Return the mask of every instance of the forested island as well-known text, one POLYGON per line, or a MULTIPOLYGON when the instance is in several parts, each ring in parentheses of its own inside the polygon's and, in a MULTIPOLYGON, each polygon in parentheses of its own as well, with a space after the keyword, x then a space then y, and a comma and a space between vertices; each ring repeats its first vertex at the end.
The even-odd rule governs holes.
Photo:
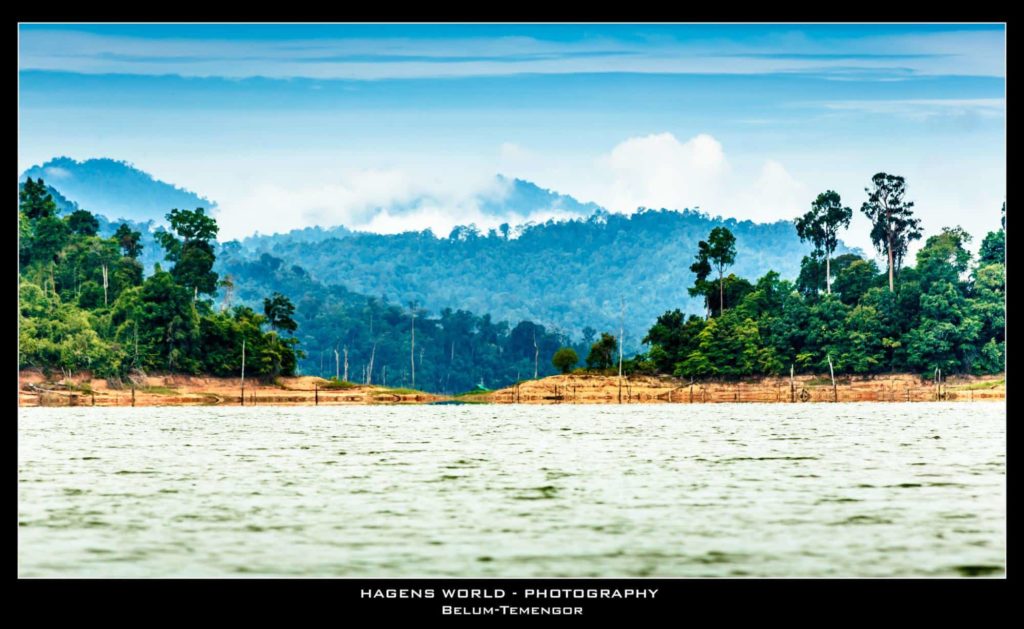
POLYGON ((213 242, 218 232, 216 221, 202 210, 173 210, 166 215, 172 230, 158 233, 170 270, 158 266, 147 278, 139 259, 142 252, 141 234, 123 223, 111 238, 100 237, 98 218, 82 208, 62 217, 43 180, 28 180, 20 191, 19 240, 20 283, 19 294, 19 363, 22 368, 33 367, 67 376, 86 370, 102 378, 118 380, 147 371, 196 374, 235 375, 241 374, 243 343, 247 346, 247 370, 254 377, 271 377, 294 374, 298 354, 292 303, 280 293, 266 297, 262 314, 245 305, 215 309, 210 298, 221 284, 214 268, 213 242))
MULTIPOLYGON (((483 386, 495 388, 560 372, 636 376, 670 376, 694 381, 802 374, 871 376, 905 372, 928 378, 935 374, 994 374, 1005 369, 1005 203, 1002 228, 985 236, 976 259, 967 249, 971 236, 957 226, 928 237, 910 266, 905 259, 910 242, 924 237, 901 177, 880 173, 872 179, 860 211, 873 221, 872 238, 886 266, 841 249, 839 236, 853 214, 834 191, 823 192, 791 227, 811 248, 792 282, 773 270, 752 281, 730 272, 737 264, 736 235, 726 226, 714 227, 689 260, 664 260, 664 264, 687 264, 696 281, 679 296, 699 300, 703 313, 673 309, 659 316, 642 340, 647 350, 627 356, 619 342, 623 330, 586 328, 577 336, 527 320, 512 325, 464 310, 443 309, 436 318, 414 301, 401 304, 348 291, 343 277, 327 285, 300 266, 268 253, 249 257, 239 243, 216 244, 217 222, 201 208, 168 212, 169 228, 155 231, 163 257, 148 276, 141 261, 144 237, 129 221, 119 225, 109 238, 99 234, 104 219, 78 207, 62 210, 43 179, 28 179, 21 189, 19 225, 20 257, 19 366, 66 378, 83 371, 114 382, 151 373, 240 377, 244 350, 246 376, 267 382, 299 374, 314 375, 333 382, 402 387, 452 394, 483 386)), ((629 309, 629 295, 621 296, 621 313, 629 309)))
POLYGON ((1005 202, 1002 208, 1002 228, 985 236, 975 260, 965 246, 972 237, 960 227, 948 227, 929 237, 917 253, 915 267, 903 265, 910 242, 922 237, 919 220, 913 216, 913 203, 906 200, 904 178, 881 173, 874 177, 861 211, 873 221, 872 239, 880 255, 889 262, 881 271, 874 261, 850 254, 831 256, 840 230, 848 225, 853 210, 842 205, 839 195, 830 191, 818 196, 810 211, 795 222, 798 233, 815 246, 811 255, 804 257, 798 279, 791 283, 772 270, 753 282, 722 272, 735 260, 734 240, 728 230, 713 230, 706 242, 702 241, 692 269, 698 278, 690 293, 704 297, 707 316, 689 315, 677 310, 661 315, 644 339, 651 349, 625 364, 626 372, 667 373, 686 378, 734 377, 788 373, 827 373, 867 375, 910 371, 928 377, 938 370, 947 374, 992 374, 1005 370, 1005 202))

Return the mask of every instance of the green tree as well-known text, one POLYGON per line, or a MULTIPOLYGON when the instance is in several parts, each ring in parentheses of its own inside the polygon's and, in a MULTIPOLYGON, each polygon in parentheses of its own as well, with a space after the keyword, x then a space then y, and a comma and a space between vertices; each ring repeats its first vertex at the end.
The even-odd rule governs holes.
POLYGON ((19 211, 19 230, 18 234, 19 246, 19 263, 22 268, 26 267, 31 261, 31 253, 33 249, 33 224, 23 211, 19 211))
POLYGON ((999 230, 997 231, 988 233, 982 242, 979 252, 979 260, 981 264, 1002 263, 1006 260, 1005 245, 1005 230, 999 230))
POLYGON ((591 346, 590 351, 586 359, 587 367, 593 369, 606 369, 611 368, 614 363, 614 356, 617 350, 617 338, 611 334, 606 332, 602 332, 600 339, 591 346))
POLYGON ((133 259, 138 259, 142 252, 143 248, 141 241, 141 233, 130 228, 126 223, 122 223, 115 232, 114 239, 122 249, 124 256, 133 259))
POLYGON ((972 358, 971 346, 975 345, 984 324, 967 309, 968 303, 958 288, 946 280, 940 280, 933 283, 927 293, 922 294, 920 298, 921 308, 920 323, 906 333, 905 337, 908 367, 929 375, 937 368, 947 373, 962 372, 968 369, 972 358))
POLYGON ((689 268, 695 275, 695 284, 687 290, 692 297, 702 296, 704 300, 705 312, 707 316, 710 316, 712 310, 711 305, 711 298, 713 287, 708 279, 712 271, 710 260, 710 245, 704 240, 698 242, 698 252, 694 261, 689 268))
POLYGON ((218 274, 212 270, 215 260, 212 242, 219 229, 214 219, 206 215, 204 208, 198 208, 194 211, 173 209, 166 216, 174 233, 163 231, 158 232, 156 236, 166 253, 166 258, 175 264, 171 272, 175 280, 184 286, 192 289, 194 297, 200 294, 211 294, 216 291, 218 274))
POLYGON ((724 312, 725 302, 725 285, 724 270, 734 263, 736 254, 735 237, 730 230, 724 227, 716 227, 711 230, 708 240, 699 242, 696 258, 690 269, 696 274, 696 281, 694 287, 689 290, 691 295, 704 295, 706 306, 710 304, 711 285, 707 280, 712 270, 717 270, 718 278, 719 306, 719 313, 724 312))
POLYGON ((165 271, 157 271, 145 281, 142 287, 139 332, 144 346, 150 346, 156 349, 147 366, 154 368, 189 373, 198 373, 200 369, 200 317, 193 304, 191 291, 174 281, 172 274, 165 271))
POLYGON ((57 205, 41 177, 35 181, 28 177, 19 192, 19 209, 31 220, 53 217, 58 213, 57 205))
POLYGON ((917 254, 917 271, 922 288, 926 291, 933 282, 946 281, 957 286, 961 285, 960 277, 967 272, 972 257, 966 247, 971 239, 971 235, 958 226, 953 228, 944 228, 939 234, 929 237, 925 244, 917 254))
POLYGON ((280 293, 276 292, 270 297, 264 299, 264 313, 270 326, 276 330, 281 330, 289 332, 294 332, 298 327, 293 317, 295 313, 295 307, 289 298, 280 293))
POLYGON ((32 259, 45 263, 56 262, 62 250, 68 242, 70 233, 65 222, 53 216, 46 216, 38 219, 34 225, 32 259))
POLYGON ((67 216, 66 220, 69 229, 72 233, 84 236, 96 236, 99 230, 99 220, 90 212, 79 209, 67 216))
POLYGON ((1005 264, 1005 201, 1001 213, 1001 229, 987 234, 982 243, 979 252, 979 264, 983 265, 995 263, 1005 264))
POLYGON ((555 352, 552 359, 552 364, 564 374, 569 373, 579 360, 578 356, 574 349, 570 347, 562 347, 555 352))
POLYGON ((889 288, 890 292, 894 291, 894 275, 899 269, 911 241, 921 238, 920 220, 913 217, 914 202, 905 201, 906 185, 903 177, 880 172, 872 177, 872 186, 864 189, 868 194, 868 200, 862 205, 861 210, 872 222, 871 238, 874 245, 880 254, 887 256, 888 262, 889 288))
POLYGON ((815 251, 811 254, 802 258, 800 267, 800 271, 796 281, 796 289, 810 302, 817 301, 818 297, 821 292, 825 271, 825 266, 822 262, 820 256, 815 251))
POLYGON ((856 256, 851 256, 853 259, 841 269, 837 269, 836 279, 833 285, 841 300, 848 305, 855 305, 869 289, 878 284, 880 277, 880 271, 873 260, 866 260, 856 256))
POLYGON ((731 231, 724 227, 715 227, 709 235, 708 259, 718 272, 720 301, 720 312, 724 312, 725 296, 724 269, 734 263, 736 254, 735 244, 736 240, 731 231))
POLYGON ((814 250, 824 256, 826 265, 826 287, 827 293, 831 294, 831 258, 839 242, 838 235, 840 229, 848 228, 852 217, 852 210, 842 205, 840 195, 834 191, 830 190, 819 194, 813 203, 810 211, 796 221, 796 229, 801 241, 810 241, 814 246, 814 250))
POLYGON ((695 338, 702 328, 703 320, 695 315, 691 315, 688 321, 681 309, 666 312, 659 317, 643 339, 642 343, 651 345, 649 357, 659 371, 672 374, 678 362, 682 362, 695 342, 695 338))

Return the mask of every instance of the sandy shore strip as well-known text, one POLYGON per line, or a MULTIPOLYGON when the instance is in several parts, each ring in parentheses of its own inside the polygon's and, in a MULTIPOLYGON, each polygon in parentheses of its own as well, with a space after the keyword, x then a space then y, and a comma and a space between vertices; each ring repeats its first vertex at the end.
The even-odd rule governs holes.
POLYGON ((950 377, 938 385, 911 374, 880 375, 872 378, 838 377, 834 388, 828 376, 779 377, 738 381, 691 382, 665 376, 642 376, 622 377, 588 374, 559 375, 524 382, 491 392, 449 396, 408 389, 368 385, 332 386, 329 380, 309 376, 278 378, 273 383, 245 382, 244 405, 239 379, 174 375, 150 376, 134 383, 113 383, 84 373, 67 379, 46 378, 40 371, 24 370, 19 377, 19 406, 129 406, 208 405, 212 406, 418 404, 444 402, 550 404, 687 403, 755 402, 759 403, 968 401, 1005 400, 1005 375, 950 377))
MULTIPOLYGON (((184 405, 243 406, 240 379, 174 375, 145 377, 133 387, 129 382, 116 383, 82 374, 66 379, 48 379, 36 371, 21 371, 19 379, 19 406, 157 406, 184 405)), ((316 377, 303 376, 277 379, 273 384, 246 379, 244 393, 244 405, 310 405, 416 404, 442 401, 447 397, 409 389, 364 385, 354 385, 341 388, 331 387, 330 381, 316 377)))
POLYGON ((949 377, 937 385, 912 374, 879 375, 869 379, 854 377, 837 377, 835 387, 828 376, 797 376, 791 381, 789 377, 766 378, 737 381, 691 382, 665 376, 636 376, 620 379, 616 376, 572 374, 528 381, 493 392, 459 397, 483 402, 543 404, 550 403, 604 404, 617 403, 715 403, 746 402, 769 403, 832 402, 861 402, 979 401, 1005 399, 1005 375, 949 377))

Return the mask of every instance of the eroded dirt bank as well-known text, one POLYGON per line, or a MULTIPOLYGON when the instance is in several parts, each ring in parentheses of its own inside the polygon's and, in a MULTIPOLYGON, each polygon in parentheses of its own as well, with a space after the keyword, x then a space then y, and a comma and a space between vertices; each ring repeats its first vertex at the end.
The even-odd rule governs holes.
MULTIPOLYGON (((464 402, 547 404, 563 403, 596 404, 636 403, 819 402, 887 401, 892 402, 1005 400, 1005 375, 947 378, 939 385, 912 374, 896 374, 870 378, 838 378, 834 389, 830 379, 819 376, 797 376, 791 384, 789 377, 726 382, 689 382, 669 377, 637 376, 619 379, 615 376, 578 374, 553 376, 486 393, 456 397, 464 402)), ((45 378, 41 372, 26 370, 19 374, 19 406, 154 406, 179 405, 242 405, 239 379, 174 375, 145 377, 135 382, 116 383, 82 374, 66 379, 45 378)), ((333 389, 325 379, 310 376, 277 379, 275 383, 245 382, 245 405, 336 405, 433 403, 453 398, 419 391, 360 385, 333 389)))
POLYGON ((913 374, 880 375, 871 379, 851 378, 837 378, 835 389, 827 376, 796 376, 791 384, 790 378, 768 378, 735 382, 690 382, 668 377, 643 376, 623 377, 621 383, 617 376, 575 375, 554 376, 517 385, 489 393, 465 397, 483 402, 506 403, 577 403, 586 404, 625 403, 818 402, 888 401, 897 402, 946 400, 965 401, 997 400, 1005 398, 1005 376, 949 377, 938 386, 913 374))
MULTIPOLYGON (((175 375, 146 377, 136 381, 134 386, 128 381, 117 383, 83 374, 66 379, 47 379, 38 371, 22 371, 19 376, 19 406, 138 406, 189 405, 242 405, 239 378, 198 377, 175 375)), ((355 385, 345 389, 331 388, 325 379, 308 377, 277 378, 276 383, 262 383, 252 380, 245 381, 245 405, 321 405, 419 403, 436 402, 447 398, 424 392, 375 386, 355 385)))

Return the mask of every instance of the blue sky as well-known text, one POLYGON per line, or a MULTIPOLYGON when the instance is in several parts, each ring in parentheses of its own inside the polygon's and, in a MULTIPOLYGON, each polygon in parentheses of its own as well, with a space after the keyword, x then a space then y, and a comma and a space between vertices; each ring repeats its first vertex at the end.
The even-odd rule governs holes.
MULTIPOLYGON (((710 213, 762 221, 796 217, 823 189, 836 189, 855 211, 865 199, 863 188, 878 170, 902 174, 928 233, 959 223, 979 237, 997 225, 1005 190, 1005 28, 999 25, 139 25, 24 24, 19 27, 19 167, 23 169, 58 155, 123 158, 156 176, 215 199, 226 238, 319 224, 338 224, 384 232, 430 228, 445 235, 455 223, 491 225, 559 216, 555 207, 531 214, 486 214, 478 205, 482 194, 500 194, 499 172, 626 213, 639 207, 699 207, 710 213)), ((869 250, 867 221, 858 214, 846 240, 869 250)))

